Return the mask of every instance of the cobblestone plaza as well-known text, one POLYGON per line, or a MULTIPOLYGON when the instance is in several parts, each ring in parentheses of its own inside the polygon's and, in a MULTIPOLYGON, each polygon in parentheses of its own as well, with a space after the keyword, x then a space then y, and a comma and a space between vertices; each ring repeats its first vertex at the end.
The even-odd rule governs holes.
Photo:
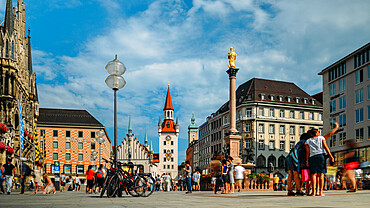
POLYGON ((211 192, 193 192, 193 194, 185 194, 185 192, 156 192, 146 198, 141 197, 137 198, 124 195, 124 198, 99 198, 97 194, 88 195, 83 192, 58 192, 54 195, 31 195, 31 192, 26 192, 24 196, 14 192, 10 195, 0 195, 0 208, 30 207, 31 208, 36 207, 40 208, 47 207, 87 207, 91 208, 100 207, 190 207, 233 207, 317 207, 369 207, 370 201, 370 190, 364 190, 353 193, 348 193, 345 191, 329 191, 325 192, 326 196, 322 197, 312 197, 308 196, 300 197, 287 197, 285 192, 280 191, 276 192, 272 191, 259 191, 241 192, 233 194, 215 195, 211 192))

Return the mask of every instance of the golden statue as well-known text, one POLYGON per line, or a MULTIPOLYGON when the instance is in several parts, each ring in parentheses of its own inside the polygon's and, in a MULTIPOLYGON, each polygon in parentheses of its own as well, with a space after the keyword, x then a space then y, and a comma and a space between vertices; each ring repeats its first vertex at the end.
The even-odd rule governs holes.
POLYGON ((233 47, 230 47, 230 52, 228 54, 229 64, 229 68, 235 68, 235 61, 237 54, 233 51, 233 47))

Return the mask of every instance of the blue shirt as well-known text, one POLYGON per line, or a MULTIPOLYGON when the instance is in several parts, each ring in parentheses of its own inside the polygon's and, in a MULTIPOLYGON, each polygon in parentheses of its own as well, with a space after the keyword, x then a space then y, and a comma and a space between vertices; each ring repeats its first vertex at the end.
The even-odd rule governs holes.
POLYGON ((1 170, 0 168, 0 180, 5 180, 4 173, 5 173, 5 169, 3 169, 1 170))

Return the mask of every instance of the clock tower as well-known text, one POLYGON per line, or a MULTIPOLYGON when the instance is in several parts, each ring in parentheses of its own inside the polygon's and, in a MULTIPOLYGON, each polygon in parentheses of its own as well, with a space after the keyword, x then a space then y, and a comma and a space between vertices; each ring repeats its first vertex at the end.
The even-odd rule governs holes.
POLYGON ((176 119, 176 124, 174 121, 174 109, 172 103, 169 86, 168 87, 167 94, 164 109, 163 107, 164 115, 164 120, 165 121, 161 122, 161 118, 159 118, 158 126, 159 142, 159 174, 169 173, 172 179, 178 179, 178 142, 179 128, 178 119, 176 119))
POLYGON ((191 123, 188 127, 188 144, 190 145, 193 141, 197 141, 198 139, 198 127, 195 122, 195 118, 194 113, 192 114, 191 123))

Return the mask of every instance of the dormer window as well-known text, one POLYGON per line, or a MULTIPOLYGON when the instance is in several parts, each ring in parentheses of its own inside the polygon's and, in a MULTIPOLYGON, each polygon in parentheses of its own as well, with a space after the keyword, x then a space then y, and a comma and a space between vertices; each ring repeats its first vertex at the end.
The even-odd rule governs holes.
POLYGON ((299 97, 296 97, 295 100, 296 103, 299 103, 300 99, 299 97))
POLYGON ((278 96, 279 101, 282 102, 283 102, 283 96, 279 95, 281 96, 278 96))
POLYGON ((308 104, 308 99, 306 98, 303 99, 304 103, 304 104, 308 104))
POLYGON ((272 101, 274 101, 274 95, 270 95, 271 102, 272 101))
POLYGON ((265 100, 265 94, 262 93, 261 95, 261 99, 264 100, 265 100))
POLYGON ((292 102, 292 98, 291 97, 287 97, 287 101, 290 102, 292 102))
POLYGON ((252 94, 248 94, 247 96, 247 100, 251 100, 252 98, 252 94))
POLYGON ((315 105, 316 105, 316 100, 314 99, 312 99, 312 104, 315 105))

